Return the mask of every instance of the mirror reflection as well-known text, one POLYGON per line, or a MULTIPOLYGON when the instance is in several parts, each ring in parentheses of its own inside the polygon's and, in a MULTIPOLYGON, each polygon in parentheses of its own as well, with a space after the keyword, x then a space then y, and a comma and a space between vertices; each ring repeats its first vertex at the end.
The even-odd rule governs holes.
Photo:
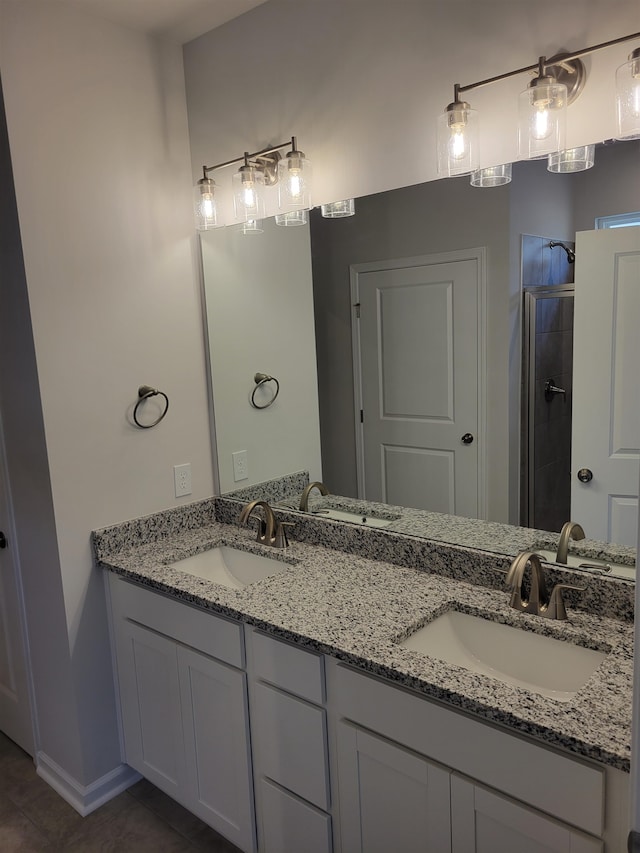
MULTIPOLYGON (((596 219, 635 212, 640 196, 639 141, 598 146, 594 169, 574 175, 549 174, 543 160, 514 164, 512 184, 490 189, 471 188, 468 178, 433 182, 358 199, 355 218, 328 221, 312 210, 310 228, 280 228, 268 222, 262 236, 248 237, 231 228, 202 234, 202 242, 219 478, 222 494, 302 469, 336 495, 388 505, 558 531, 569 518, 581 521, 588 538, 634 546, 636 533, 638 465, 635 435, 640 434, 640 403, 632 375, 639 356, 630 333, 615 342, 604 312, 616 306, 618 323, 640 313, 636 292, 638 229, 594 230, 596 219), (576 436, 605 438, 628 474, 626 484, 602 486, 603 465, 581 444, 575 461, 576 436), (256 371, 277 377, 281 388, 277 403, 261 413, 248 403, 256 371), (621 254, 629 258, 619 281, 604 289, 600 282, 621 254), (577 323, 597 328, 610 361, 604 366, 591 332, 580 335, 577 323), (592 483, 584 483, 576 473, 596 467, 592 483), (236 454, 245 452, 246 464, 237 475, 236 454), (580 499, 599 495, 593 507, 580 499), (606 290, 611 303, 599 301, 606 290)), ((314 491, 310 505, 321 507, 320 491, 314 491)))

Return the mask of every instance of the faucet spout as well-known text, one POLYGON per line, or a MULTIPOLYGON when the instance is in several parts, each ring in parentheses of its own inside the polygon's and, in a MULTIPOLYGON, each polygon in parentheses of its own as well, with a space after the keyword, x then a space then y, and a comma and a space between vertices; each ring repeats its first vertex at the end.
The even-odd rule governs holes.
POLYGON ((563 525, 560 535, 555 562, 566 565, 568 557, 568 547, 570 539, 580 540, 585 538, 585 533, 581 525, 575 522, 569 521, 563 525))
POLYGON ((329 494, 328 490, 322 482, 318 481, 314 481, 306 486, 301 496, 299 510, 304 512, 308 512, 308 501, 310 492, 315 488, 317 488, 321 495, 325 496, 329 494))
POLYGON ((506 581, 511 593, 510 606, 520 611, 540 615, 542 609, 546 607, 549 600, 540 556, 536 552, 526 551, 519 554, 513 561, 508 572, 506 581), (524 573, 528 564, 530 566, 531 576, 530 590, 528 596, 523 596, 523 587, 524 573))
POLYGON ((254 500, 243 507, 239 517, 239 523, 247 525, 257 507, 261 508, 264 516, 264 520, 260 519, 257 540, 266 544, 270 544, 274 541, 275 535, 276 520, 271 506, 265 500, 254 500))

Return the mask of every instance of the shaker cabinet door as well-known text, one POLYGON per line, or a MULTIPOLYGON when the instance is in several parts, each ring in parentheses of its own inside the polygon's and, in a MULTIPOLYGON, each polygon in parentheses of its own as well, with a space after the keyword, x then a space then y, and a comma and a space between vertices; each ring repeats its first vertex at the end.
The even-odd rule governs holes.
POLYGON ((450 816, 449 771, 405 748, 342 720, 338 730, 338 775, 342 849, 351 853, 388 853, 395 850, 404 853, 450 853, 450 816))
POLYGON ((255 849, 252 776, 249 739, 246 675, 240 671, 188 648, 178 646, 178 666, 181 690, 185 751, 187 766, 189 808, 203 820, 243 850, 248 851, 255 849))
POLYGON ((116 634, 117 658, 126 762, 159 788, 174 798, 184 801, 186 785, 186 775, 180 694, 176 649, 176 643, 131 621, 120 620, 116 634))
POLYGON ((452 773, 451 785, 452 853, 555 853, 602 853, 603 847, 602 842, 538 812, 482 787, 452 773))

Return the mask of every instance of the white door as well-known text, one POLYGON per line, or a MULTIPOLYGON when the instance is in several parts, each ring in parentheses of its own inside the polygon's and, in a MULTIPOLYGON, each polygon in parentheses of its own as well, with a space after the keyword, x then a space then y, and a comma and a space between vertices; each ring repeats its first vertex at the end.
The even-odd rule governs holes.
POLYGON ((24 636, 21 618, 23 607, 14 549, 14 539, 6 479, 6 470, 3 441, 0 433, 0 531, 0 638, 0 730, 30 754, 34 756, 34 741, 24 636))
POLYGON ((359 465, 359 495, 369 500, 470 517, 484 517, 482 494, 483 434, 479 405, 483 366, 482 324, 483 304, 482 249, 388 263, 355 266, 352 274, 354 303, 359 304, 359 318, 355 315, 354 353, 356 385, 360 392, 359 465))
POLYGON ((640 356, 640 226, 578 233, 576 243, 573 400, 572 421, 572 473, 571 504, 572 518, 583 526, 588 537, 635 547, 637 542, 638 488, 640 473, 640 384, 638 377, 640 356))
POLYGON ((452 853, 602 853, 603 846, 601 841, 578 831, 566 825, 475 784, 453 773, 451 780, 452 853))

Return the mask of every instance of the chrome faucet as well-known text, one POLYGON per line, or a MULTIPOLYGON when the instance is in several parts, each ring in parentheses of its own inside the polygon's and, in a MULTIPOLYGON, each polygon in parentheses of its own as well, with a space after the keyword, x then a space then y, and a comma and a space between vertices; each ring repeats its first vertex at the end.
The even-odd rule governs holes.
POLYGON ((318 481, 314 481, 306 486, 302 493, 299 506, 299 511, 308 512, 308 501, 309 495, 313 488, 317 488, 321 495, 325 496, 329 494, 328 490, 322 482, 318 481))
POLYGON ((508 572, 506 581, 511 593, 510 606, 519 611, 553 619, 566 619, 567 615, 562 593, 562 589, 571 589, 583 591, 587 588, 561 583, 555 585, 549 596, 547 592, 541 557, 536 552, 526 551, 519 554, 512 562, 508 572), (527 564, 531 568, 531 584, 528 598, 523 598, 522 582, 527 564))
POLYGON ((569 539, 580 540, 585 538, 585 533, 581 525, 575 522, 568 521, 563 526, 560 535, 556 556, 556 563, 567 565, 569 539))
POLYGON ((268 545, 279 548, 285 548, 289 545, 285 527, 293 525, 289 522, 282 522, 277 519, 270 505, 265 500, 254 500, 243 507, 239 517, 239 523, 248 525, 250 518, 256 518, 260 521, 257 530, 257 541, 262 544, 268 545), (264 520, 254 512, 257 508, 261 508, 264 516, 264 520))

